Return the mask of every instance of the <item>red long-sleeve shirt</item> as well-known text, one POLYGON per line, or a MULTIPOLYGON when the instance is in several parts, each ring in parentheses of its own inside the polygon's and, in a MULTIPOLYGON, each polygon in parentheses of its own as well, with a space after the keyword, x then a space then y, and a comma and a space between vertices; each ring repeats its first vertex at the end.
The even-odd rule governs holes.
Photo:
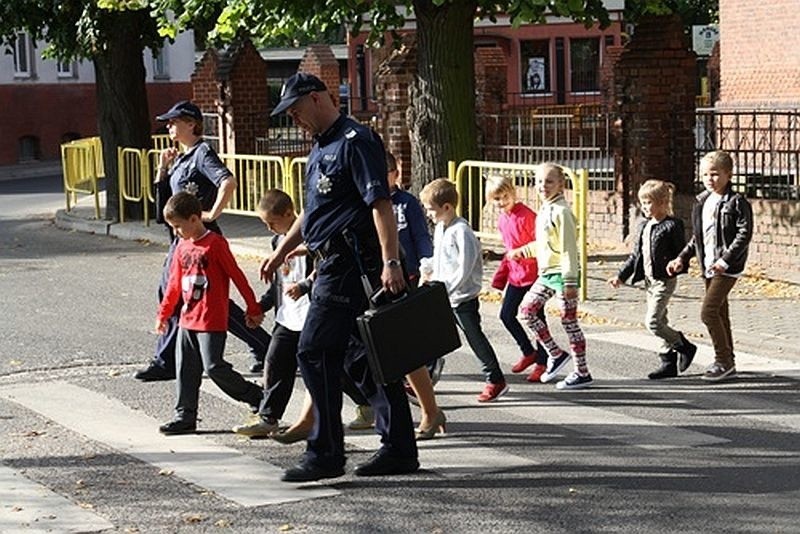
POLYGON ((209 231, 197 240, 181 239, 175 250, 170 268, 169 282, 164 296, 159 306, 157 317, 159 321, 166 321, 182 296, 184 304, 181 309, 179 326, 189 330, 207 332, 223 332, 228 330, 229 298, 230 281, 232 280, 245 301, 248 315, 258 315, 261 310, 247 279, 237 264, 225 239, 215 232, 209 231))

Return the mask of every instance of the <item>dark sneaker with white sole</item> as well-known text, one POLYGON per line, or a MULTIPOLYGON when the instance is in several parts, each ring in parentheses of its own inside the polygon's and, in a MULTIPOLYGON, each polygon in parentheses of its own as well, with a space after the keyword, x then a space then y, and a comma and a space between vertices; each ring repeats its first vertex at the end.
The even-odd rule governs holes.
POLYGON ((593 382, 591 374, 584 375, 580 375, 576 372, 572 372, 566 379, 559 381, 556 385, 556 389, 561 390, 566 390, 581 389, 590 386, 593 382))
POLYGON ((701 379, 708 381, 720 381, 732 378, 736 376, 736 370, 734 365, 726 366, 718 362, 714 362, 705 372, 701 379))
POLYGON ((547 368, 544 373, 542 373, 540 380, 543 383, 548 383, 557 377, 560 372, 570 360, 570 356, 567 352, 563 352, 558 358, 548 358, 547 363, 547 368))

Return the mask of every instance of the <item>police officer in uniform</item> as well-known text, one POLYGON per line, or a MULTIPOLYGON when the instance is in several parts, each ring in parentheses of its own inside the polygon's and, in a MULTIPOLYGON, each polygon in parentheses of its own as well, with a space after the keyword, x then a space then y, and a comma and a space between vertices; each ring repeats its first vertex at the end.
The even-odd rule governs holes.
POLYGON ((398 238, 388 185, 383 143, 374 132, 340 113, 322 81, 310 74, 298 73, 287 79, 272 116, 286 111, 298 126, 315 136, 306 169, 306 200, 304 209, 276 250, 262 263, 262 277, 269 280, 289 252, 303 241, 316 259, 316 277, 312 291, 310 308, 299 340, 298 359, 302 375, 315 404, 315 426, 309 436, 305 456, 299 464, 283 473, 283 481, 302 482, 343 476, 345 460, 343 432, 341 419, 342 395, 340 376, 342 369, 351 377, 369 401, 376 415, 376 431, 381 434, 381 447, 370 460, 356 467, 356 476, 392 475, 414 472, 419 466, 410 411, 401 382, 384 385, 375 384, 368 366, 365 348, 359 337, 355 320, 367 307, 364 278, 372 288, 382 287, 394 294, 403 290, 405 281, 398 253, 398 238))
MULTIPOLYGON (((203 222, 207 229, 222 234, 216 220, 230 199, 237 185, 236 179, 223 163, 210 145, 202 139, 203 118, 200 109, 190 101, 177 102, 168 112, 158 116, 157 120, 166 122, 171 139, 186 146, 186 151, 181 154, 173 146, 161 152, 160 162, 154 181, 157 221, 165 224, 170 232, 171 242, 164 266, 158 292, 160 302, 168 282, 170 266, 178 238, 162 218, 162 209, 168 199, 175 193, 182 191, 190 192, 200 200, 203 207, 203 222)), ((134 374, 135 378, 144 382, 175 379, 175 353, 181 301, 168 323, 167 331, 158 338, 154 358, 147 367, 139 370, 134 374)), ((229 331, 248 345, 253 361, 252 372, 260 372, 271 336, 261 327, 246 328, 244 311, 231 300, 229 304, 229 331)))

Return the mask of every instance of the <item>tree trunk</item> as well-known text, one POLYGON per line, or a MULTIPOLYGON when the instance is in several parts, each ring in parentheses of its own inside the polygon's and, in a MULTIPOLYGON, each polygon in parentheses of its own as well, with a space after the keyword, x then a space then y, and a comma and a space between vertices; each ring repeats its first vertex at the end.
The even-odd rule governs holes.
POLYGON ((478 157, 477 132, 475 109, 474 53, 473 48, 473 24, 476 8, 476 0, 461 0, 436 6, 432 0, 414 0, 417 31, 417 76, 411 86, 411 103, 407 115, 411 149, 412 175, 420 187, 437 178, 447 176, 447 161, 458 161, 478 157))
MULTIPOLYGON (((98 128, 103 145, 103 156, 106 180, 106 219, 118 221, 120 215, 117 161, 117 147, 147 148, 151 147, 149 109, 146 88, 146 75, 143 58, 142 28, 149 15, 143 11, 121 11, 108 14, 113 20, 114 32, 109 32, 107 44, 93 58, 96 82, 98 128)), ((141 210, 134 209, 125 216, 141 218, 141 210)))

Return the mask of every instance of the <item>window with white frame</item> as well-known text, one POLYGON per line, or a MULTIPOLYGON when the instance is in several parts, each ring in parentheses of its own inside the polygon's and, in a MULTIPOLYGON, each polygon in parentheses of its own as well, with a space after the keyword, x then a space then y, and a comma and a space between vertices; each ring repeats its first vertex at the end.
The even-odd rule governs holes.
POLYGON ((77 70, 76 67, 76 63, 73 61, 58 61, 56 66, 58 78, 72 78, 76 77, 77 70))
POLYGON ((17 32, 14 40, 13 47, 14 73, 15 77, 24 78, 28 78, 33 76, 32 44, 27 32, 17 32))
POLYGON ((570 39, 570 56, 571 90, 574 93, 589 92, 599 92, 600 47, 600 38, 583 38, 581 39, 570 39))
POLYGON ((162 48, 156 52, 152 59, 152 70, 154 79, 169 79, 169 70, 167 58, 167 52, 166 48, 162 48))

